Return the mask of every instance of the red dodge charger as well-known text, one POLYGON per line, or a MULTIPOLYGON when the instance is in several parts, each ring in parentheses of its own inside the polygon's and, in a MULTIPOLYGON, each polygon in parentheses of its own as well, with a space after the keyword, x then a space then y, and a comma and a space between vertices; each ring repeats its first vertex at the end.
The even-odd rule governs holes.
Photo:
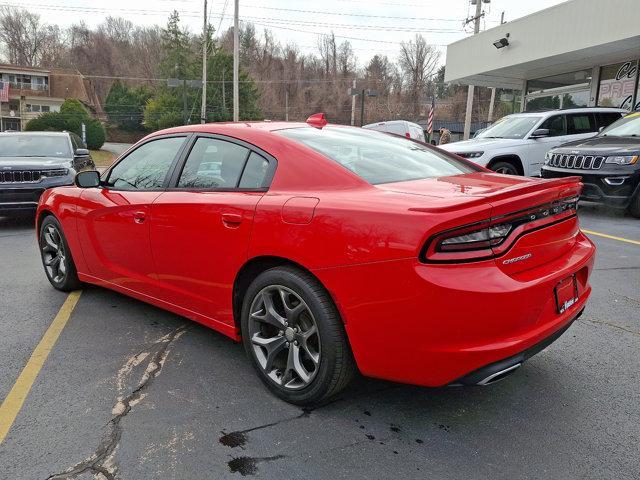
POLYGON ((79 173, 75 186, 53 188, 42 195, 37 215, 37 232, 45 272, 53 287, 67 292, 86 282, 103 286, 200 322, 242 343, 264 385, 281 398, 301 406, 323 402, 343 389, 357 370, 368 376, 426 386, 488 384, 501 379, 560 336, 581 313, 591 290, 588 280, 593 266, 595 247, 580 231, 576 209, 581 186, 577 177, 544 180, 496 174, 449 153, 415 141, 375 131, 327 124, 320 114, 303 123, 247 123, 191 125, 153 133, 129 149, 100 177, 96 171, 79 173))

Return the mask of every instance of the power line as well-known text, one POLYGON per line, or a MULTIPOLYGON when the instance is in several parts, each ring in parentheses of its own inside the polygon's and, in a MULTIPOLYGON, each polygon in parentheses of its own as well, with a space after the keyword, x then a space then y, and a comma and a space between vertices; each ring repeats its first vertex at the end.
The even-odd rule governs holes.
MULTIPOLYGON (((243 20, 256 20, 264 22, 290 24, 305 26, 326 27, 341 29, 350 29, 397 32, 458 33, 461 31, 457 30, 442 28, 435 28, 413 27, 405 26, 394 28, 387 25, 365 25, 354 23, 336 23, 268 17, 243 15, 243 20)), ((87 13, 96 12, 105 13, 116 12, 137 15, 165 16, 170 14, 174 11, 164 10, 132 9, 89 7, 42 4, 36 4, 18 5, 7 2, 0 2, 0 5, 21 8, 30 7, 47 10, 70 12, 78 12, 87 13)), ((182 11, 178 13, 182 16, 200 18, 201 14, 195 11, 182 11)), ((220 15, 210 15, 213 17, 220 18, 220 24, 224 17, 224 13, 220 15)), ((310 13, 321 13, 323 12, 311 11, 298 10, 301 12, 310 13)), ((394 18, 392 17, 378 16, 378 18, 394 18)))

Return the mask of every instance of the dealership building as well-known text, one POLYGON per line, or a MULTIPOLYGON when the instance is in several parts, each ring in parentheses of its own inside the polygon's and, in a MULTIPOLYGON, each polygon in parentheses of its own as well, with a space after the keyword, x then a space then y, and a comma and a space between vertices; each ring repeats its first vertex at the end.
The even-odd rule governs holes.
POLYGON ((533 110, 590 106, 622 107, 628 110, 640 109, 639 63, 640 59, 640 0, 572 0, 504 24, 448 45, 446 59, 445 82, 519 90, 523 92, 521 104, 523 110, 533 110))

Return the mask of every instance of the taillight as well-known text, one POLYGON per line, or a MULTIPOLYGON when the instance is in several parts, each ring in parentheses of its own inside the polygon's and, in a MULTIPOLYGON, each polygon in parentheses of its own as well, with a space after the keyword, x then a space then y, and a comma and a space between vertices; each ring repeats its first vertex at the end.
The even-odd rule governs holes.
POLYGON ((410 133, 408 132, 406 132, 405 135, 406 138, 411 138, 410 133))
POLYGON ((521 235, 576 215, 578 197, 570 197, 548 204, 535 207, 479 222, 462 226, 436 234, 427 241, 421 253, 421 261, 428 262, 454 262, 480 260, 491 258, 505 253, 521 235))

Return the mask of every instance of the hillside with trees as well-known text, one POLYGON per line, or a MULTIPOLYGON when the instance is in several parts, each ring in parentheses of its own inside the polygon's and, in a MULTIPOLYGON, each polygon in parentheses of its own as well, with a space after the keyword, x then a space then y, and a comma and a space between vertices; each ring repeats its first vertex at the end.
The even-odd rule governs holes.
MULTIPOLYGON (((2 7, 0 11, 0 52, 6 62, 29 66, 75 68, 91 80, 104 106, 109 122, 124 130, 156 129, 183 123, 200 121, 201 87, 197 81, 201 76, 202 32, 194 33, 182 27, 179 12, 173 12, 164 26, 142 27, 122 18, 108 17, 94 29, 81 22, 66 28, 47 24, 38 15, 18 8, 2 7), (15 25, 29 25, 21 29, 15 25)), ((397 118, 416 120, 426 117, 431 97, 446 99, 447 107, 442 113, 453 120, 462 120, 467 89, 444 86, 440 53, 419 34, 399 46, 397 58, 393 59, 372 50, 370 59, 358 61, 349 40, 339 41, 333 33, 317 37, 316 53, 302 53, 295 43, 281 44, 268 29, 257 31, 251 23, 242 22, 240 34, 240 119, 305 119, 309 114, 322 111, 334 122, 350 123, 352 98, 349 91, 355 78, 357 91, 370 91, 376 95, 366 97, 365 122, 397 118)), ((230 120, 232 109, 232 30, 214 32, 211 28, 208 57, 207 121, 230 120)), ((474 117, 485 120, 488 105, 489 89, 477 88, 474 117)), ((355 121, 359 124, 359 103, 355 121)), ((495 115, 501 113, 499 103, 495 115)))

